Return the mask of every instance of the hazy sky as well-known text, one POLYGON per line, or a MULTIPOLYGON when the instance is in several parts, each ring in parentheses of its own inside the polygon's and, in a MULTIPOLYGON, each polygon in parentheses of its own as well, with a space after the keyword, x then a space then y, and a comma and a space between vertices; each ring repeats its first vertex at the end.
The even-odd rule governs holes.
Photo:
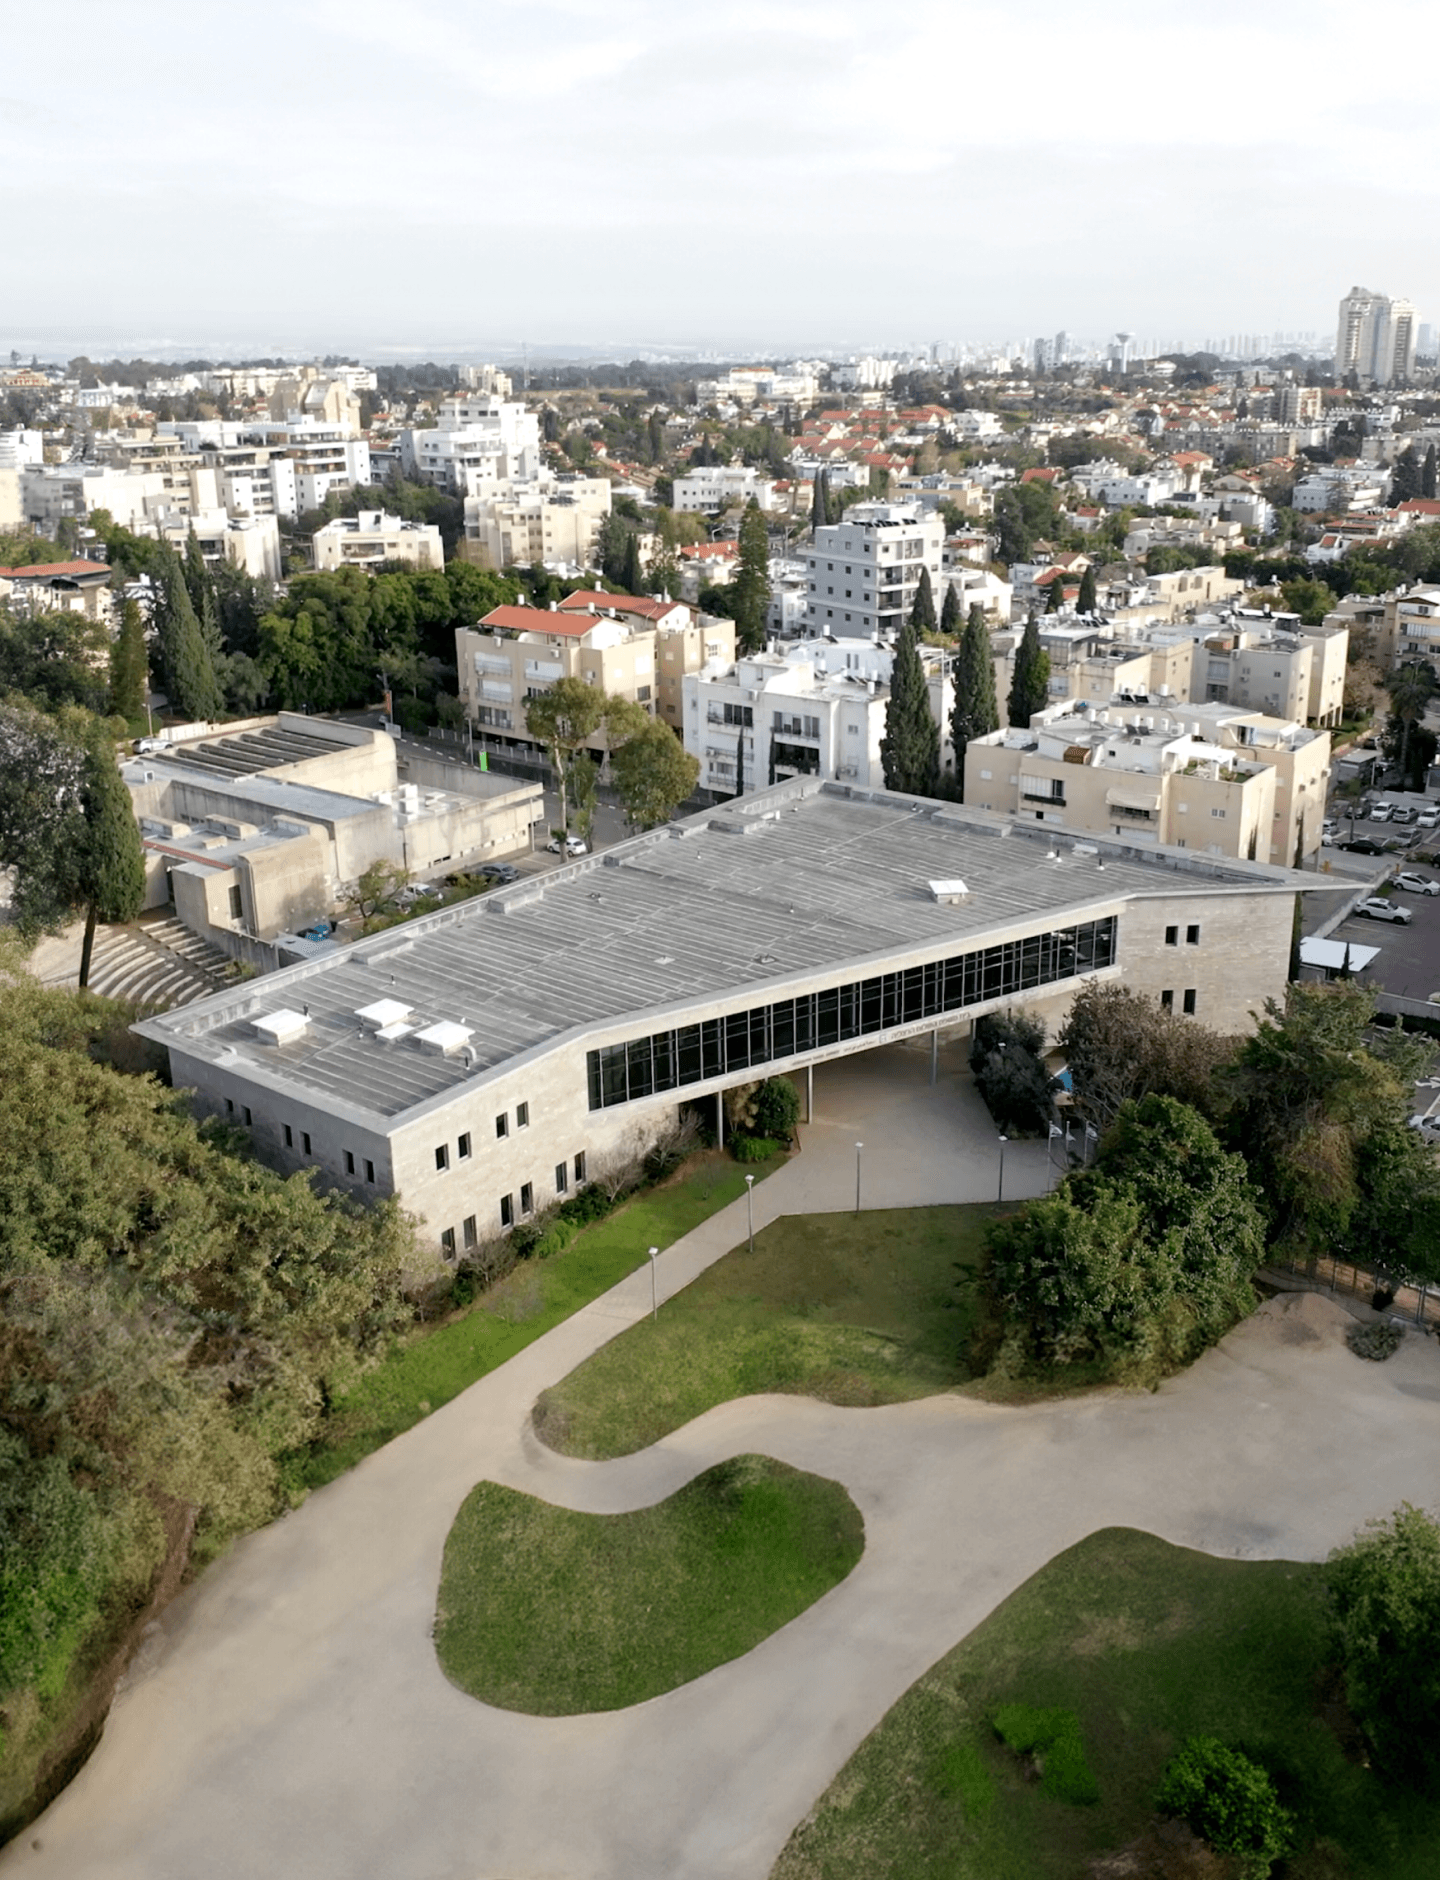
POLYGON ((1440 315, 1440 186, 1426 78, 1440 44, 1435 0, 1391 0, 1369 16, 1335 0, 950 0, 883 6, 824 0, 698 7, 646 0, 76 0, 10 1, 0 63, 0 193, 9 234, 0 349, 92 345, 467 351, 547 344, 872 345, 1127 329, 1162 338, 1331 327, 1338 298, 1354 282, 1416 299, 1425 319, 1440 315))

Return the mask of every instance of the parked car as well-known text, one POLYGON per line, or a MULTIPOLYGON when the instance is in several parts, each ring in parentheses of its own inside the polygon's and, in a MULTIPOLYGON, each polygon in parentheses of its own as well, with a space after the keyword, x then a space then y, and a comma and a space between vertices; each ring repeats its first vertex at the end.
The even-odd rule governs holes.
POLYGON ((1425 1142, 1433 1145, 1440 1141, 1440 1117, 1417 1113, 1408 1119, 1409 1126, 1420 1134, 1425 1142))
POLYGON ((563 838, 563 848, 561 838, 553 837, 546 845, 548 853, 563 854, 568 858, 587 855, 588 851, 585 842, 577 836, 568 835, 563 838))
POLYGON ((1440 880, 1425 877, 1409 871, 1403 871, 1396 876, 1393 885, 1397 888, 1405 891, 1428 896, 1440 896, 1440 880))
POLYGON ((1388 802, 1382 801, 1372 805, 1369 814, 1369 819, 1374 822, 1387 822, 1392 820, 1394 812, 1394 806, 1388 802))
POLYGON ((1371 856, 1377 856, 1386 853, 1385 845, 1378 841, 1367 837, 1361 837, 1337 845, 1346 851, 1371 856))
POLYGON ((1393 823, 1406 825, 1413 824, 1418 820, 1419 810, 1414 805, 1402 805, 1395 807, 1391 819, 1393 823))
POLYGON ((1404 924, 1409 924, 1413 917, 1413 911, 1382 896, 1371 896, 1360 902, 1354 913, 1368 918, 1404 924))
POLYGON ((490 880, 499 885, 506 885, 519 879, 519 871, 511 864, 500 862, 492 862, 481 866, 474 871, 481 878, 490 880))
POLYGON ((1432 805, 1419 811, 1416 819, 1418 827, 1425 829, 1433 829, 1440 825, 1440 806, 1432 805))

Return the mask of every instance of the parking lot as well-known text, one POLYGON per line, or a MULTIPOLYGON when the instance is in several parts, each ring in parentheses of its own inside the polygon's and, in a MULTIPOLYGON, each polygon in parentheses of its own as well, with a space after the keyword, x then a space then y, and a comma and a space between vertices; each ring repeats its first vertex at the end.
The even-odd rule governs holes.
MULTIPOLYGON (((1363 977, 1375 989, 1422 1001, 1440 989, 1440 898, 1394 890, 1389 898, 1410 911, 1413 917, 1408 925, 1393 924, 1353 914, 1329 935, 1332 940, 1379 948, 1379 956, 1363 977)), ((1406 861, 1405 868, 1425 878, 1440 879, 1440 871, 1406 861)))

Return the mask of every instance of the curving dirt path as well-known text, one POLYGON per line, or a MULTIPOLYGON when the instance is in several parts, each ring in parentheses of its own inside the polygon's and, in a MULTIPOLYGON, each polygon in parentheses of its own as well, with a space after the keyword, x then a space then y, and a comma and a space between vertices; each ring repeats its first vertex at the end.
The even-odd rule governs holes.
MULTIPOLYGON (((70 1789, 0 1860, 3 1873, 104 1880, 622 1880, 763 1880, 794 1824, 907 1685, 1054 1553, 1102 1525, 1133 1525, 1220 1555, 1315 1558, 1400 1500, 1440 1501, 1440 1350, 1412 1337, 1388 1365, 1361 1364, 1343 1348, 1340 1309, 1318 1299, 1276 1303, 1159 1393, 1005 1410, 947 1397, 881 1410, 841 1410, 787 1396, 721 1406, 639 1456, 586 1464, 544 1451, 527 1426, 534 1395, 649 1306, 649 1276, 637 1274, 272 1528, 247 1539, 169 1611, 113 1714, 101 1747, 70 1789), (867 1553, 847 1581, 748 1656, 654 1702, 611 1715, 541 1720, 491 1710, 451 1688, 437 1668, 429 1637, 443 1538, 472 1482, 485 1475, 572 1506, 611 1512, 654 1502, 721 1457, 756 1449, 843 1481, 866 1515, 867 1553)), ((972 1098, 962 1085, 929 1093, 900 1059, 884 1095, 895 1125, 868 1203, 969 1198, 991 1165, 951 1163, 950 1193, 913 1195, 911 1157, 932 1152, 922 1120, 939 1113, 948 1133, 972 1098)), ((804 1156, 756 1192, 756 1221, 809 1206, 853 1164, 854 1123, 837 1080, 833 1121, 816 1125, 804 1156)), ((662 1298, 743 1233, 743 1201, 662 1258, 662 1298)), ((874 1105, 873 1075, 848 1071, 852 1096, 874 1105)), ((1040 1158, 1020 1170, 1032 1190, 1045 1180, 1040 1158)))

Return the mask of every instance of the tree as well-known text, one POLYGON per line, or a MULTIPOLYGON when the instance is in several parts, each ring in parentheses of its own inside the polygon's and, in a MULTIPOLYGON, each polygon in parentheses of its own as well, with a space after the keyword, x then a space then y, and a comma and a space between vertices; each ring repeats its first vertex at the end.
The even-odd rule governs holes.
POLYGON ((939 730, 931 710, 928 684, 916 643, 916 628, 908 621, 900 630, 893 656, 889 695, 885 712, 885 732, 880 748, 885 784, 888 789, 933 796, 939 780, 939 730))
POLYGON ((144 714, 148 697, 148 654, 143 618, 137 601, 133 598, 125 601, 122 610, 120 629, 110 647, 108 707, 111 713, 130 722, 144 714))
POLYGON ((133 920, 140 910, 145 893, 145 873, 142 844, 128 789, 118 771, 113 743, 102 721, 92 719, 85 742, 81 778, 80 807, 82 822, 72 862, 74 903, 85 909, 85 925, 77 983, 82 990, 87 987, 97 921, 118 922, 133 920))
POLYGON ((786 1076, 772 1076, 762 1081, 755 1092, 753 1107, 753 1128, 759 1136, 782 1142, 790 1142, 799 1121, 800 1101, 793 1082, 786 1076))
POLYGON ((1092 1169, 1066 1176, 1058 1190, 990 1228, 981 1280, 988 1315, 982 1341, 995 1365, 1018 1372, 1081 1363, 1094 1364, 1104 1376, 1145 1376, 1187 1363, 1254 1307, 1250 1280, 1264 1254, 1263 1218, 1242 1157, 1226 1152, 1199 1113, 1168 1098, 1151 1096, 1123 1108, 1092 1169))
POLYGON ((1410 747, 1416 728, 1424 718, 1428 705, 1440 689, 1434 667, 1428 663, 1417 662, 1403 665, 1388 676, 1383 683, 1390 698, 1393 730, 1387 727, 1387 734, 1393 747, 1393 758, 1407 788, 1413 770, 1410 747))
POLYGON ((1028 728, 1033 715, 1044 709, 1048 701, 1048 687, 1050 668, 1049 655, 1040 646, 1037 616, 1032 612, 1029 616, 1019 645, 1015 654, 1012 683, 1007 702, 1009 722, 1012 727, 1028 728))
POLYGON ((1046 607, 1046 613, 1054 613, 1060 611, 1064 601, 1064 584, 1062 575, 1056 574, 1047 584, 1046 607))
POLYGON ((969 741, 989 734, 999 727, 992 646, 982 607, 972 604, 961 641, 954 672, 951 730, 957 788, 963 801, 965 754, 969 741))
POLYGON ((1421 495, 1423 483, 1423 469, 1413 444, 1409 444, 1401 453, 1392 468, 1389 502, 1392 507, 1421 495))
POLYGON ((597 791, 600 769, 587 750, 581 750, 572 757, 567 768, 567 778, 576 831, 588 845, 591 841, 597 798, 597 791))
POLYGON ((1098 610, 1097 582, 1093 567, 1088 566, 1082 571, 1077 600, 1077 613, 1083 616, 1093 615, 1098 610))
POLYGON ((695 788, 699 775, 699 762, 664 723, 648 719, 647 728, 611 751, 611 769, 628 821, 634 827, 647 829, 667 820, 678 803, 684 801, 695 788))
POLYGON ((1428 446, 1423 463, 1421 481, 1421 494, 1425 499, 1434 500, 1437 495, 1437 455, 1434 443, 1428 446))
POLYGON ((975 1024, 970 1063, 977 1090, 985 1102, 998 1129, 1009 1135, 1026 1136, 1047 1132, 1054 1111, 1050 1077, 1043 1061, 1045 1027, 1021 1011, 983 1015, 975 1024))
POLYGON ((812 490, 812 536, 819 528, 829 523, 829 481, 827 471, 822 467, 815 473, 812 490))
POLYGON ((211 651, 207 645, 177 556, 170 549, 156 606, 156 647, 162 680, 172 707, 190 719, 206 721, 220 717, 222 703, 211 651))
POLYGON ((954 584, 947 582, 940 617, 939 632, 947 640, 958 640, 961 630, 961 606, 958 592, 954 584))
POLYGON ((1217 1077, 1233 1051, 1231 1042, 1193 1020, 1163 1009, 1151 999, 1118 984, 1090 982, 1083 986, 1073 1001, 1056 1041, 1069 1068, 1077 1109, 1102 1137, 1125 1104, 1153 1094, 1170 1097, 1191 1106, 1214 1122, 1223 1106, 1217 1077))
POLYGON ((81 714, 69 707, 54 719, 19 701, 0 708, 0 865, 15 870, 11 893, 12 915, 22 938, 29 943, 46 931, 57 931, 74 912, 73 871, 69 859, 82 837, 83 734, 81 714))
POLYGON ((745 505, 738 533, 739 553, 737 569, 731 583, 739 649, 747 654, 763 650, 767 636, 767 616, 770 599, 768 532, 763 514, 753 496, 745 505))
POLYGON ((103 628, 82 614, 66 611, 15 612, 0 606, 0 695, 20 695, 37 708, 53 713, 68 705, 92 711, 104 711, 107 695, 105 660, 109 648, 103 628))
POLYGON ((1370 1522, 1355 1540, 1331 1554, 1324 1573, 1350 1708, 1369 1740, 1377 1763, 1391 1780, 1413 1782, 1433 1793, 1440 1785, 1440 1659, 1434 1645, 1440 1634, 1440 1524, 1406 1503, 1387 1520, 1370 1522))
POLYGON ((1165 1768, 1156 1798, 1159 1812, 1181 1818, 1217 1852, 1238 1856, 1244 1880, 1265 1880, 1275 1860, 1282 1858, 1293 1845, 1293 1818, 1280 1804, 1273 1781, 1263 1767, 1248 1756, 1208 1737, 1191 1737, 1165 1768))
POLYGON ((409 871, 399 864, 385 860, 378 860, 368 866, 357 879, 343 890, 340 897, 341 905, 351 914, 360 917, 363 931, 369 932, 402 910, 400 895, 409 882, 409 871))
POLYGON ((632 532, 626 528, 623 519, 613 512, 604 517, 598 534, 597 551, 600 570, 603 579, 617 588, 622 585, 627 544, 632 532))
POLYGON ((934 633, 937 626, 937 617, 928 567, 922 565, 909 622, 917 638, 927 633, 934 633))
POLYGON ((621 584, 628 595, 637 596, 644 592, 644 576, 640 558, 638 534, 634 530, 628 531, 621 577, 621 584))
POLYGON ((562 828, 568 829, 568 766, 575 753, 597 733, 605 716, 607 701, 603 691, 577 677, 564 677, 526 705, 526 722, 529 733, 548 747, 560 796, 562 828))

